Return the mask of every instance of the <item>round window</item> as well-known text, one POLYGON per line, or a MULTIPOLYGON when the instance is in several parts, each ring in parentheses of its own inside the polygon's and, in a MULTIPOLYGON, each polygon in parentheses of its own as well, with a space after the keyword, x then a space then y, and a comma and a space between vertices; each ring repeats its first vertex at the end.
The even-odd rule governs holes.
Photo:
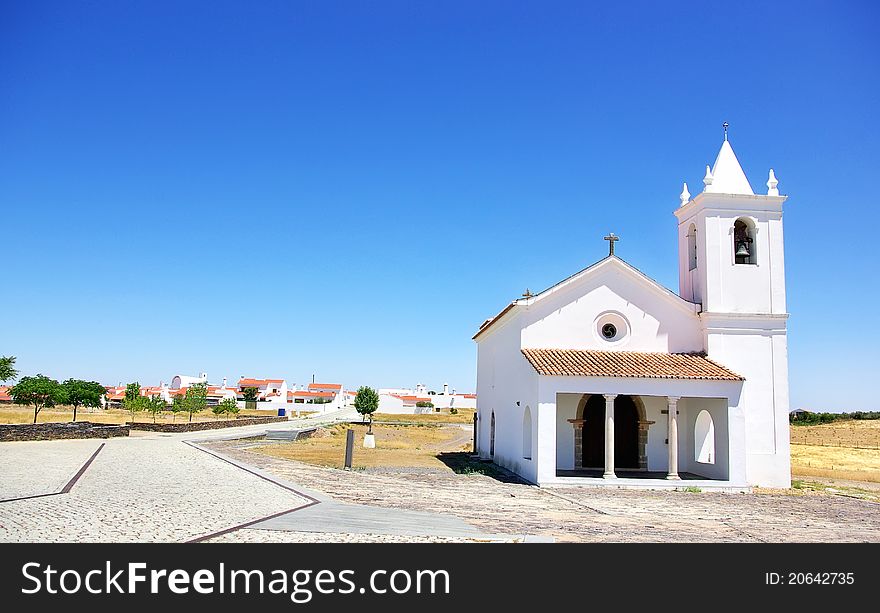
POLYGON ((623 314, 615 311, 606 311, 598 315, 593 323, 593 336, 597 342, 614 346, 616 347, 626 345, 629 341, 631 328, 629 322, 623 314))
POLYGON ((609 339, 613 339, 617 334, 617 329, 615 325, 610 323, 605 323, 602 327, 601 331, 604 338, 609 339))

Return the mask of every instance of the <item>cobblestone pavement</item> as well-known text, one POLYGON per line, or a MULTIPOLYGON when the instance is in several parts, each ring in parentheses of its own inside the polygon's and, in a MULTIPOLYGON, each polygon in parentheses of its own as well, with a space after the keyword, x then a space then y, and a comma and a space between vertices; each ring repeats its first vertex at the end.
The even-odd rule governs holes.
MULTIPOLYGON (((214 538, 207 542, 243 543, 476 543, 487 542, 487 540, 478 538, 431 536, 412 536, 381 534, 376 534, 284 531, 253 529, 244 529, 214 538)), ((490 542, 518 542, 518 538, 501 541, 494 539, 490 542)))
POLYGON ((0 445, 0 500, 45 494, 57 492, 69 482, 79 469, 100 446, 103 441, 92 439, 84 440, 65 440, 55 441, 51 448, 51 452, 47 452, 47 448, 28 442, 5 442, 0 445))
POLYGON ((232 441, 212 444, 211 448, 305 487, 325 493, 337 501, 374 506, 451 514, 488 533, 523 534, 551 537, 558 541, 671 542, 736 541, 813 542, 862 541, 880 542, 880 504, 814 492, 779 491, 744 494, 578 488, 540 488, 515 482, 505 482, 480 474, 390 472, 382 473, 348 472, 269 457, 248 450, 246 443, 232 441))
POLYGON ((73 441, 44 441, 1 444, 0 498, 10 498, 9 494, 38 495, 64 481, 105 441, 105 446, 68 494, 0 503, 0 541, 49 542, 116 542, 183 541, 214 532, 299 506, 307 501, 302 497, 185 444, 182 436, 151 435, 117 439, 73 441))

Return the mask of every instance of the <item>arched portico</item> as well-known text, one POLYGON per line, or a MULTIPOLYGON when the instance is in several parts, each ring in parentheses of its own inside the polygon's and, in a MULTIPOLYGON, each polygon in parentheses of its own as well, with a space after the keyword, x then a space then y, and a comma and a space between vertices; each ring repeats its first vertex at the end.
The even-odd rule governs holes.
POLYGON ((614 446, 612 456, 615 469, 647 471, 647 455, 648 427, 655 422, 647 421, 644 403, 639 396, 619 395, 585 394, 578 403, 576 419, 570 420, 574 429, 574 467, 581 468, 604 469, 608 464, 606 460, 606 448, 608 413, 608 403, 613 401, 613 415, 612 422, 614 446))

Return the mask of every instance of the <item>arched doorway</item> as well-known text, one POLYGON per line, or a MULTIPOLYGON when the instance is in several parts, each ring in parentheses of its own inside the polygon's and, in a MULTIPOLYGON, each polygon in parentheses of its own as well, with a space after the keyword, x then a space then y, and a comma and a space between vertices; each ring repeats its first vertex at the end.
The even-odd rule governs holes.
POLYGON ((604 436, 605 400, 602 395, 591 395, 587 400, 583 410, 583 458, 582 467, 589 468, 604 468, 604 436))
POLYGON ((614 415, 614 434, 615 444, 614 459, 615 469, 620 468, 639 469, 639 418, 638 411, 632 397, 623 395, 615 398, 614 415))
MULTIPOLYGON (((614 413, 615 469, 646 469, 645 460, 645 445, 647 437, 643 433, 648 423, 643 419, 644 411, 638 398, 626 395, 618 395, 614 402, 614 413)), ((578 419, 583 420, 581 446, 582 456, 577 464, 578 468, 603 469, 605 461, 605 397, 600 394, 593 394, 582 400, 578 409, 578 419)))

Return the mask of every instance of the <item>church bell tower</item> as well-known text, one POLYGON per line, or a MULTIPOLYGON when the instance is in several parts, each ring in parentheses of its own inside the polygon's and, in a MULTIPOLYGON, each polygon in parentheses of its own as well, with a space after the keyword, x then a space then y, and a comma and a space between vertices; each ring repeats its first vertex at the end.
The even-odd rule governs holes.
POLYGON ((782 205, 787 196, 780 196, 774 171, 770 168, 766 195, 754 193, 727 138, 725 129, 725 137, 713 167, 706 167, 703 191, 691 200, 686 183, 681 195, 681 205, 675 213, 678 219, 680 295, 686 300, 701 304, 703 312, 770 314, 786 313, 782 212, 782 205))
POLYGON ((678 221, 680 296, 699 305, 706 354, 745 378, 739 397, 731 399, 730 444, 745 445, 747 461, 743 468, 749 482, 789 488, 790 482, 788 363, 787 358, 787 321, 783 240, 783 207, 786 197, 779 194, 778 183, 773 169, 769 170, 766 194, 755 194, 727 138, 727 127, 725 123, 724 139, 712 169, 706 168, 703 191, 692 199, 685 183, 675 215, 678 221))

